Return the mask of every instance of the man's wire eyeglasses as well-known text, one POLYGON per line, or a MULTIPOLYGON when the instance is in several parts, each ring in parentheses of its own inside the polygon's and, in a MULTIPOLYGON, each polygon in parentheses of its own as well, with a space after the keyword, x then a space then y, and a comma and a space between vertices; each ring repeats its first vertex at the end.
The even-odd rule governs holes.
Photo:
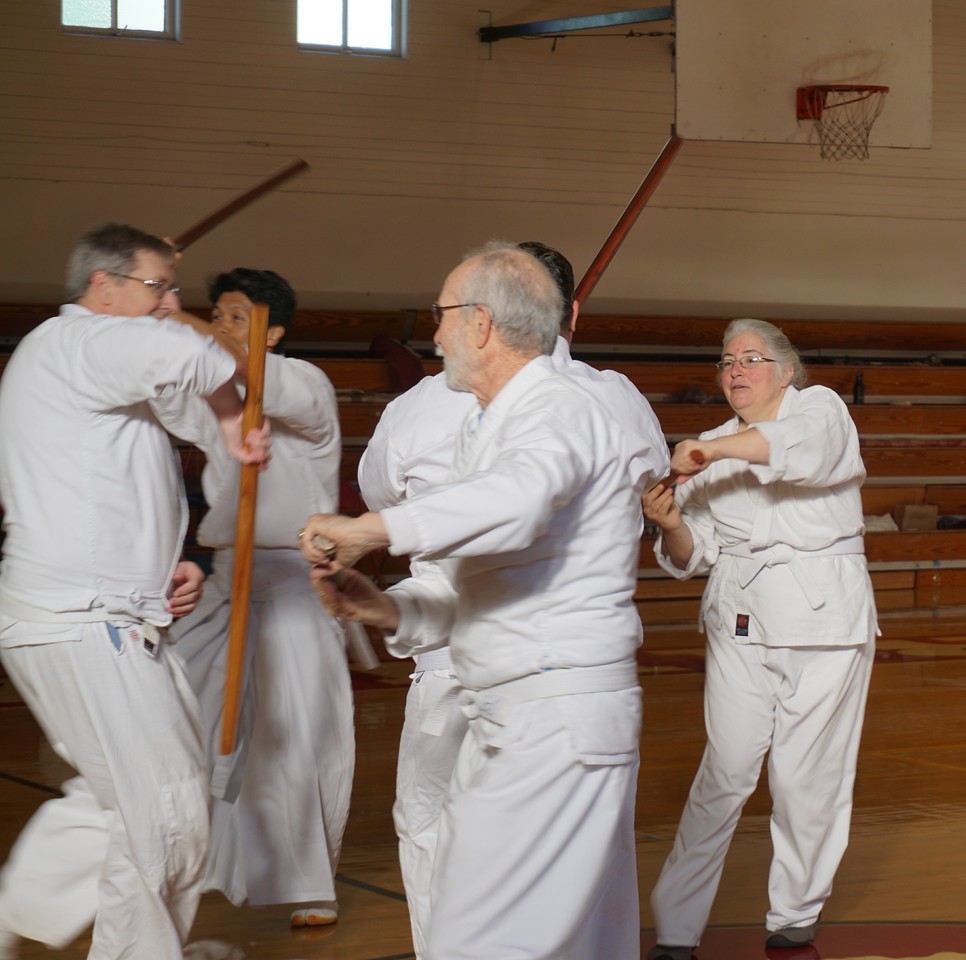
POLYGON ((754 369, 760 364, 778 362, 772 359, 760 356, 750 355, 734 359, 724 359, 715 363, 717 370, 722 373, 730 372, 736 363, 741 369, 746 370, 754 369))
POLYGON ((473 307, 479 305, 478 303, 471 303, 455 304, 442 306, 437 303, 433 303, 430 308, 433 319, 436 325, 440 324, 443 318, 444 312, 448 310, 467 307, 473 307))
POLYGON ((140 278, 120 273, 108 271, 109 275, 114 277, 134 280, 143 283, 159 300, 169 293, 176 295, 180 294, 180 288, 176 286, 169 286, 167 282, 162 280, 140 278))

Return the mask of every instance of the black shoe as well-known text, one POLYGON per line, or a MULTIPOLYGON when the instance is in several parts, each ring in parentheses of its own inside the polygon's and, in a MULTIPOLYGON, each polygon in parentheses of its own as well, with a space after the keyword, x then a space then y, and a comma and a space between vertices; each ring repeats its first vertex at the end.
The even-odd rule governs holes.
POLYGON ((677 946, 657 944, 646 954, 646 960, 692 960, 692 947, 684 946, 677 946))
POLYGON ((766 947, 775 948, 791 948, 809 945, 813 943, 818 931, 818 922, 806 926, 782 928, 769 934, 766 939, 766 947))

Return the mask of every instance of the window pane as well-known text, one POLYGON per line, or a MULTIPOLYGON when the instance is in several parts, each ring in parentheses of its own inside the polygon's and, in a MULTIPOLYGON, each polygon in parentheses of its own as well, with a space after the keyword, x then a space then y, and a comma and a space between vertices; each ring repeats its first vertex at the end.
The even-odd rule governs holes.
POLYGON ((62 0, 62 24, 66 26, 78 26, 107 29, 112 28, 111 13, 111 0, 62 0))
POLYGON ((118 0, 117 9, 118 29, 127 30, 163 32, 165 28, 165 0, 118 0))
POLYGON ((393 46, 393 0, 349 0, 348 9, 347 43, 350 47, 359 48, 391 50, 393 46))
POLYGON ((297 42, 306 44, 340 46, 343 42, 342 15, 342 0, 299 0, 297 16, 297 42))

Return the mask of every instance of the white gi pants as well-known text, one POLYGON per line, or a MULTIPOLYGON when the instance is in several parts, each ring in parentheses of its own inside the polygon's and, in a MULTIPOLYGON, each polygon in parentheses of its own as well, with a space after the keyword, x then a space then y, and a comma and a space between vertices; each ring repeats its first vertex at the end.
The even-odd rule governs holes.
MULTIPOLYGON (((88 623, 71 630, 76 640, 2 648, 3 664, 55 750, 81 774, 65 785, 65 797, 44 802, 21 833, 0 876, 0 927, 60 949, 95 921, 89 960, 179 960, 198 906, 208 844, 208 785, 197 719, 197 705, 178 662, 163 645, 156 659, 146 654, 136 627, 124 627, 112 637, 105 623, 88 623)), ((21 625, 41 632, 48 624, 21 625)))
POLYGON ((561 696, 521 703, 500 727, 481 717, 470 720, 470 733, 464 740, 442 816, 432 887, 432 911, 426 960, 640 960, 639 907, 633 825, 639 746, 641 690, 634 690, 561 696), (615 751, 633 751, 623 762, 608 762, 600 749, 609 738, 615 751), (587 746, 598 756, 588 763, 587 746))
POLYGON ((213 772, 212 848, 204 888, 220 890, 237 906, 336 900, 334 879, 348 813, 354 767, 354 734, 352 692, 342 627, 323 610, 309 582, 306 564, 299 550, 258 550, 254 554, 245 672, 235 754, 219 757, 231 595, 231 551, 219 551, 202 599, 194 612, 176 623, 174 651, 185 660, 188 679, 200 700, 203 734, 213 772))
POLYGON ((426 953, 426 931, 429 923, 431 877, 436 853, 440 816, 460 747, 470 723, 459 708, 457 698, 462 688, 450 670, 427 670, 416 672, 407 695, 404 724, 400 740, 397 770, 396 798, 393 809, 393 818, 399 842, 399 855, 402 877, 409 907, 414 947, 417 960, 424 960, 426 953))
POLYGON ((768 931, 815 923, 831 890, 833 878, 847 845, 857 756, 874 652, 874 642, 852 647, 810 647, 786 648, 738 643, 725 632, 709 628, 705 690, 705 719, 708 742, 680 822, 675 842, 651 896, 659 944, 697 946, 708 920, 729 845, 746 800, 755 789, 765 753, 769 753, 768 776, 773 803, 771 819, 773 854, 768 883, 770 908, 765 921, 768 931))

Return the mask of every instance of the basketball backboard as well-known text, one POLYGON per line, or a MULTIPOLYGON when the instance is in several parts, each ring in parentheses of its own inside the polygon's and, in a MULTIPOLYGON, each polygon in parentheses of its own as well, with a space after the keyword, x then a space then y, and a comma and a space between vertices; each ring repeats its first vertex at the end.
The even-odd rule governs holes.
POLYGON ((882 112, 871 131, 870 146, 927 148, 931 145, 932 109, 932 0, 676 0, 676 133, 686 140, 715 140, 790 143, 815 142, 813 124, 796 118, 796 88, 816 84, 872 84, 890 87, 882 112))

